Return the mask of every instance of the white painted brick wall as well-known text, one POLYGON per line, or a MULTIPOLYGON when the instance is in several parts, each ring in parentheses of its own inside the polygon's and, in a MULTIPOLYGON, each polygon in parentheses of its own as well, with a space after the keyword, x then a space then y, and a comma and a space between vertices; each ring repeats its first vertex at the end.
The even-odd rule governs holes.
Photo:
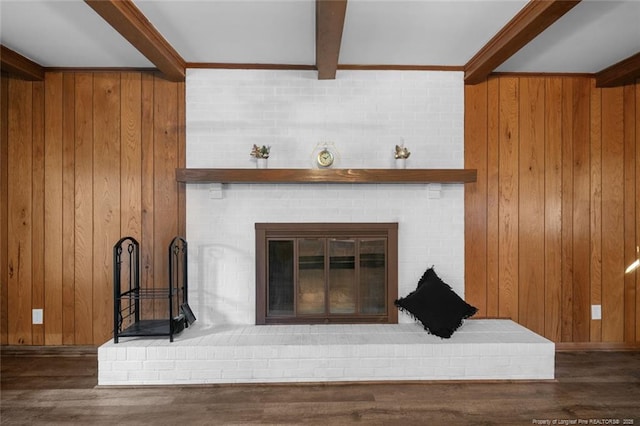
MULTIPOLYGON (((338 71, 336 80, 317 80, 317 73, 311 71, 233 70, 187 70, 187 167, 254 168, 249 154, 252 144, 271 145, 270 168, 312 168, 312 154, 319 142, 332 141, 339 152, 338 168, 393 168, 393 149, 402 139, 412 153, 408 163, 409 168, 463 168, 463 74, 459 72, 338 71)), ((190 261, 190 303, 198 319, 206 324, 254 324, 255 318, 254 222, 399 222, 399 294, 403 296, 415 288, 417 280, 428 266, 435 265, 437 273, 460 294, 464 295, 464 190, 463 185, 443 185, 440 199, 428 198, 428 185, 295 185, 224 185, 222 199, 209 198, 209 184, 187 186, 187 233, 190 261)), ((400 322, 410 322, 409 318, 401 313, 400 322)))

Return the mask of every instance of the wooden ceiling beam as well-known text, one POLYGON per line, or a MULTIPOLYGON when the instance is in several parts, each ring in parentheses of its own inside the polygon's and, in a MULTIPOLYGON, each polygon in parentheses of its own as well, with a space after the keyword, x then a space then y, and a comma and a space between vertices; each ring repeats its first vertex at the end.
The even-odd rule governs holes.
POLYGON ((318 70, 318 79, 335 79, 339 56, 347 4, 347 0, 316 0, 316 66, 318 70))
POLYGON ((613 87, 633 83, 636 79, 640 79, 640 51, 634 55, 619 62, 595 74, 596 83, 596 87, 613 87))
POLYGON ((485 80, 491 72, 546 29, 580 2, 580 0, 530 0, 528 4, 497 33, 465 66, 465 84, 476 84, 485 80))
POLYGON ((43 67, 31 60, 8 48, 3 45, 0 45, 0 67, 2 71, 14 75, 19 78, 32 81, 43 81, 45 72, 43 67))
POLYGON ((167 79, 174 81, 184 81, 186 64, 184 60, 162 36, 135 5, 132 0, 86 0, 84 1, 162 72, 167 79))

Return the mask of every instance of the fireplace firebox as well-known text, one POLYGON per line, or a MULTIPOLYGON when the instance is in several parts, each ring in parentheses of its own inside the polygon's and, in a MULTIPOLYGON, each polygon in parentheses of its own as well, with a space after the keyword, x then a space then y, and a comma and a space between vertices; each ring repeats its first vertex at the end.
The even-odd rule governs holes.
POLYGON ((397 297, 397 237, 398 223, 256 223, 256 324, 368 323, 397 323, 397 312, 392 303, 397 297))

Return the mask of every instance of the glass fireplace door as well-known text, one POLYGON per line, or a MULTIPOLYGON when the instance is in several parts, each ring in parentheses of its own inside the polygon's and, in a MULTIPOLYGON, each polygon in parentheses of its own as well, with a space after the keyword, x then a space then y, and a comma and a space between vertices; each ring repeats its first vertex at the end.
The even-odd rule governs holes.
POLYGON ((356 254, 356 241, 352 239, 331 239, 329 242, 329 280, 328 284, 329 292, 329 312, 332 314, 353 314, 357 312, 357 293, 356 266, 355 262, 356 254))
POLYGON ((360 241, 359 249, 359 313, 364 314, 373 314, 377 315, 385 313, 387 309, 386 286, 386 275, 387 243, 386 239, 369 239, 360 241))
POLYGON ((295 274, 294 263, 294 241, 290 240, 270 240, 268 246, 269 265, 268 272, 268 292, 267 311, 269 316, 290 316, 295 315, 294 305, 295 297, 294 278, 295 274))
POLYGON ((301 315, 316 314, 325 314, 325 250, 326 243, 325 239, 298 239, 298 267, 297 314, 301 315))

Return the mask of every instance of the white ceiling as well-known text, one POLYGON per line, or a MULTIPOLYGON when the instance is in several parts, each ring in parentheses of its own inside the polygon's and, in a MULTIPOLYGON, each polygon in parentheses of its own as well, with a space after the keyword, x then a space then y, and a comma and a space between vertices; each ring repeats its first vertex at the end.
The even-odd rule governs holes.
POLYGON ((0 0, 0 34, 1 44, 45 67, 152 67, 153 65, 87 5, 81 0, 60 1, 0 0))
POLYGON ((496 71, 513 72, 544 72, 595 73, 611 65, 640 52, 640 1, 601 1, 584 0, 499 67, 496 71))
MULTIPOLYGON (((526 4, 528 0, 348 0, 339 64, 366 65, 462 66, 526 4)), ((136 5, 187 63, 246 63, 315 65, 315 0, 134 0, 136 5)), ((148 68, 154 66, 81 0, 0 0, 0 43, 45 67, 97 68, 110 67, 148 68)), ((497 69, 504 72, 595 73, 640 51, 640 0, 584 0, 497 69)))

